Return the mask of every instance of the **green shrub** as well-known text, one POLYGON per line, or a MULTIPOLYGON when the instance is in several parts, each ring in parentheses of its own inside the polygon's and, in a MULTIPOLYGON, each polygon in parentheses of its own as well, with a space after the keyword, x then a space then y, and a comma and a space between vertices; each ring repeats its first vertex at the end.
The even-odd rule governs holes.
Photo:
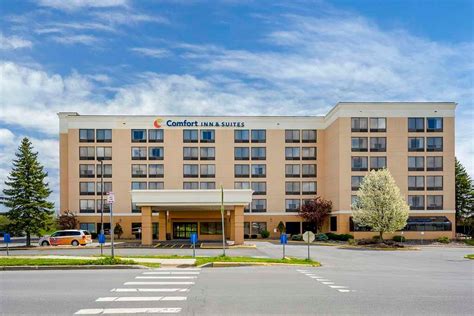
POLYGON ((436 239, 437 242, 446 244, 450 243, 450 238, 446 236, 443 236, 436 239))
POLYGON ((338 234, 330 232, 325 234, 327 235, 327 236, 329 240, 338 240, 337 237, 338 239, 338 234))
POLYGON ((467 245, 474 246, 474 239, 467 239, 469 240, 465 240, 465 242, 467 245))
POLYGON ((323 233, 320 233, 316 235, 315 238, 316 241, 326 241, 328 240, 328 236, 327 235, 323 233))
POLYGON ((337 240, 343 241, 347 241, 351 239, 354 239, 354 236, 350 234, 340 234, 338 238, 340 238, 337 240))
POLYGON ((356 240, 354 239, 349 239, 348 242, 349 245, 357 245, 358 244, 356 240))
POLYGON ((266 230, 262 230, 260 233, 261 237, 264 238, 268 238, 270 236, 270 232, 266 230))
POLYGON ((375 242, 380 242, 381 240, 380 236, 378 235, 374 235, 372 238, 372 240, 377 241, 375 242))
POLYGON ((291 240, 298 241, 302 241, 303 239, 302 234, 296 234, 291 236, 291 240))
POLYGON ((393 239, 393 241, 398 242, 405 242, 406 240, 407 239, 403 236, 394 236, 393 239))

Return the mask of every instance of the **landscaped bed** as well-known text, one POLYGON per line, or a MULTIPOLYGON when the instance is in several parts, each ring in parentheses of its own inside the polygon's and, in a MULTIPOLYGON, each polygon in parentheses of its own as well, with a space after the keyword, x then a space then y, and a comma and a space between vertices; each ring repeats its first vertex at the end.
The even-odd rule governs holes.
POLYGON ((474 254, 469 254, 464 257, 468 259, 474 260, 474 254))
POLYGON ((0 266, 62 266, 67 265, 71 266, 102 265, 136 265, 137 263, 131 260, 123 260, 125 259, 107 257, 96 259, 83 259, 49 258, 16 258, 0 257, 0 266))

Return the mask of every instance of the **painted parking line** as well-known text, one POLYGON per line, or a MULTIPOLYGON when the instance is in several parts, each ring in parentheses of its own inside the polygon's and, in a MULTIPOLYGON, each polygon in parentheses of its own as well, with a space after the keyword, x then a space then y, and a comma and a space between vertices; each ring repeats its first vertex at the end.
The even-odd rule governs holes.
POLYGON ((344 289, 349 287, 346 286, 334 285, 330 285, 331 288, 338 289, 344 289))
POLYGON ((198 277, 194 276, 138 276, 134 278, 137 279, 195 279, 198 277))
POLYGON ((343 292, 343 293, 352 291, 348 289, 338 289, 339 292, 343 292))
POLYGON ((169 282, 153 281, 151 282, 125 282, 124 285, 193 285, 196 283, 194 282, 185 281, 183 282, 169 282))
POLYGON ((189 292, 189 288, 116 288, 111 290, 111 292, 189 292))
POLYGON ((198 275, 201 273, 197 271, 161 271, 159 272, 145 272, 142 274, 147 275, 198 275))
POLYGON ((81 309, 74 314, 79 315, 89 315, 112 314, 137 314, 142 313, 142 314, 165 313, 177 313, 181 312, 182 308, 100 308, 98 309, 81 309))
POLYGON ((96 298, 96 302, 135 302, 154 301, 185 301, 187 298, 183 296, 157 296, 153 297, 149 296, 150 297, 101 297, 97 299, 96 298))

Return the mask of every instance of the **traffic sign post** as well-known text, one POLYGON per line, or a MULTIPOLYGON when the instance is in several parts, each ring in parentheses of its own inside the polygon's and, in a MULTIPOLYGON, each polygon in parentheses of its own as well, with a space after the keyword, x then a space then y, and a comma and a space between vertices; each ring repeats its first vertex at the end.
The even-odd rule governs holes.
POLYGON ((111 248, 111 257, 114 258, 114 235, 113 216, 113 204, 115 200, 115 196, 113 192, 108 192, 107 197, 107 203, 109 204, 110 212, 110 228, 111 248))
POLYGON ((315 237, 315 235, 314 233, 310 231, 306 231, 303 235, 303 240, 308 243, 307 244, 308 249, 307 250, 308 256, 308 260, 310 260, 310 243, 314 241, 315 237))
POLYGON ((195 257, 195 247, 198 240, 198 236, 197 233, 193 232, 192 234, 191 232, 190 240, 192 244, 193 250, 193 257, 195 257))
POLYGON ((283 257, 281 258, 285 259, 285 246, 287 243, 287 235, 284 233, 280 235, 280 243, 282 244, 283 248, 283 257))
POLYGON ((5 233, 4 236, 4 241, 6 244, 6 251, 8 257, 9 254, 9 244, 11 241, 11 237, 9 233, 5 233))

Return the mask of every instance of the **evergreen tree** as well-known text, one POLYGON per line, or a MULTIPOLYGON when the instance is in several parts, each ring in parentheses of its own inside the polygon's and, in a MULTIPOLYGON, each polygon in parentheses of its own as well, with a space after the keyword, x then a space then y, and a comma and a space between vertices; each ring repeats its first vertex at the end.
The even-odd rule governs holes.
POLYGON ((466 170, 462 164, 456 158, 455 165, 455 186, 456 208, 456 215, 458 222, 464 226, 465 233, 472 235, 474 230, 472 226, 474 221, 474 184, 471 178, 466 170))
POLYGON ((31 234, 39 235, 42 229, 47 229, 52 217, 54 204, 47 201, 51 191, 48 186, 44 181, 47 174, 37 159, 38 153, 34 153, 32 145, 28 138, 24 137, 16 154, 16 158, 13 162, 13 167, 8 179, 5 183, 7 188, 2 191, 6 195, 7 201, 3 203, 9 210, 6 215, 10 221, 10 228, 12 232, 26 233, 26 245, 31 246, 31 234))

